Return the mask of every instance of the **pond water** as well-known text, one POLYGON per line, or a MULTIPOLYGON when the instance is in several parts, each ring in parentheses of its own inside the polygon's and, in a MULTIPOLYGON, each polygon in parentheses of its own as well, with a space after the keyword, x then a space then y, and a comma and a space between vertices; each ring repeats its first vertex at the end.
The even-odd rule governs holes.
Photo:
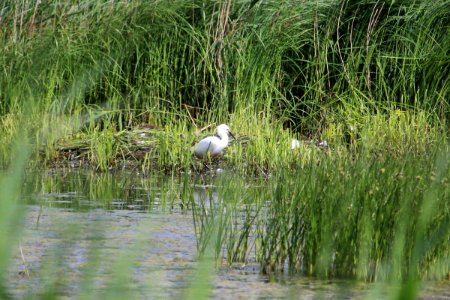
MULTIPOLYGON (((205 261, 199 262, 197 254, 197 243, 192 212, 183 203, 185 181, 171 177, 143 176, 135 172, 99 173, 79 170, 75 171, 50 171, 43 174, 30 174, 24 189, 26 202, 22 234, 10 268, 8 290, 14 299, 39 296, 44 298, 49 290, 60 298, 81 299, 97 297, 112 298, 120 291, 134 299, 151 299, 186 298, 198 285, 200 290, 206 290, 209 297, 215 299, 348 299, 387 298, 396 288, 341 280, 324 281, 302 276, 284 274, 262 275, 256 263, 232 266, 220 265, 216 268, 213 262, 205 261)), ((449 284, 444 283, 429 285, 422 293, 422 299, 450 299, 449 284)), ((206 190, 214 190, 214 177, 206 184, 204 178, 190 178, 189 184, 193 187, 194 199, 201 197, 206 190)))

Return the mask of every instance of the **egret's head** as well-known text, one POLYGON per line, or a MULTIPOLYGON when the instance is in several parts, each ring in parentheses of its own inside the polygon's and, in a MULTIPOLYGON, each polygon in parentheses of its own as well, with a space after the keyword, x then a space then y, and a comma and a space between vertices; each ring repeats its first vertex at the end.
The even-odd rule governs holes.
POLYGON ((229 126, 225 124, 222 124, 217 127, 216 131, 219 136, 222 135, 228 135, 228 134, 232 136, 234 139, 234 135, 231 132, 229 126))
POLYGON ((229 126, 225 124, 223 124, 219 125, 216 129, 217 133, 222 132, 229 132, 230 130, 229 126))

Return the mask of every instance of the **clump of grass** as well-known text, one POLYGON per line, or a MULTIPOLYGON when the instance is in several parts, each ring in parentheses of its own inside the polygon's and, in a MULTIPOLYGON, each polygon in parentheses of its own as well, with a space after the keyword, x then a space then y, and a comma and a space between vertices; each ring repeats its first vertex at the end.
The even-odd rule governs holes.
POLYGON ((337 120, 329 123, 322 131, 321 137, 333 145, 335 150, 349 149, 355 152, 364 151, 384 151, 388 150, 393 155, 401 156, 407 153, 412 154, 414 153, 419 155, 427 152, 436 145, 447 139, 446 129, 444 124, 439 124, 439 120, 428 115, 425 111, 399 110, 393 110, 385 113, 371 114, 372 115, 351 114, 347 116, 345 120, 337 120))
MULTIPOLYGON (((278 129, 289 128, 316 139, 335 130, 351 142, 360 135, 370 145, 377 144, 371 136, 380 122, 391 122, 398 111, 420 115, 429 123, 436 118, 443 124, 448 124, 448 90, 449 76, 444 67, 448 51, 447 18, 448 1, 440 0, 426 6, 425 2, 389 3, 346 1, 341 3, 308 1, 300 5, 276 1, 247 3, 213 2, 206 4, 183 0, 177 0, 169 4, 159 1, 125 3, 121 2, 94 4, 69 1, 46 3, 6 1, 1 8, 0 46, 5 50, 0 62, 4 75, 0 81, 0 117, 7 126, 0 134, 7 136, 10 129, 20 126, 10 120, 18 120, 27 106, 29 123, 38 128, 48 126, 45 122, 69 116, 80 125, 62 135, 47 136, 44 143, 36 143, 35 152, 44 148, 44 159, 54 159, 58 141, 75 136, 74 131, 94 136, 86 139, 99 141, 97 129, 115 129, 119 133, 144 122, 167 129, 181 122, 177 135, 184 132, 194 124, 231 123, 245 134, 263 134, 269 142, 257 139, 249 146, 257 157, 256 164, 265 172, 274 167, 276 155, 273 150, 276 144, 287 136, 278 129), (275 132, 268 133, 246 124, 249 118, 258 119, 275 132), (93 112, 102 116, 86 120, 93 112), (375 122, 374 127, 364 125, 371 121, 375 122)), ((175 149, 162 145, 175 137, 171 134, 153 152, 159 169, 180 168, 165 151, 175 149)), ((106 168, 106 163, 95 152, 111 146, 95 144, 88 156, 97 168, 106 168)), ((109 151, 107 160, 111 164, 113 154, 123 154, 117 149, 109 151)))
MULTIPOLYGON (((196 217, 206 233, 214 223, 215 249, 218 254, 225 240, 229 262, 246 260, 252 248, 264 270, 282 269, 285 263, 293 270, 328 276, 352 276, 371 280, 386 277, 405 278, 412 275, 441 277, 444 271, 436 266, 448 257, 447 236, 440 232, 448 222, 448 209, 442 199, 448 198, 448 164, 438 165, 437 143, 444 139, 444 158, 448 152, 449 75, 445 67, 449 50, 448 34, 448 1, 372 2, 350 1, 307 1, 298 6, 290 2, 270 1, 237 2, 225 1, 200 2, 183 0, 171 1, 84 3, 65 1, 54 3, 9 0, 0 5, 0 47, 4 50, 0 60, 0 138, 1 166, 14 166, 14 152, 10 146, 25 123, 33 137, 31 149, 37 160, 52 160, 58 156, 86 160, 99 169, 105 170, 125 159, 137 160, 144 174, 150 170, 184 172, 204 166, 192 157, 189 150, 197 138, 195 130, 200 124, 229 123, 239 138, 227 149, 222 162, 237 174, 262 175, 268 186, 254 192, 236 183, 239 193, 223 190, 232 199, 218 198, 208 196, 210 215, 202 214, 208 206, 201 206, 196 217), (290 150, 290 138, 305 134, 300 149, 290 150), (143 132, 146 138, 135 138, 141 123, 159 128, 143 132), (318 149, 313 143, 322 139, 328 140, 329 149, 318 149), (425 243, 418 242, 425 236, 429 236, 425 243)), ((189 194, 188 184, 184 184, 183 196, 189 194)))
MULTIPOLYGON (((199 223, 207 225, 215 220, 221 224, 223 229, 219 235, 220 245, 226 249, 225 257, 230 264, 255 259, 261 266, 262 272, 289 271, 324 277, 352 277, 367 280, 402 280, 410 278, 444 278, 449 274, 445 262, 450 254, 448 244, 449 235, 446 229, 450 221, 448 211, 449 181, 448 146, 432 150, 427 156, 419 157, 412 154, 397 158, 388 152, 374 154, 366 152, 355 157, 345 157, 323 156, 321 160, 307 162, 295 172, 281 171, 259 187, 251 188, 228 177, 221 181, 219 195, 214 204, 217 209, 207 214, 199 210, 199 223)), ((220 258, 222 248, 218 247, 216 254, 220 258)), ((209 237, 200 235, 200 239, 209 237)))

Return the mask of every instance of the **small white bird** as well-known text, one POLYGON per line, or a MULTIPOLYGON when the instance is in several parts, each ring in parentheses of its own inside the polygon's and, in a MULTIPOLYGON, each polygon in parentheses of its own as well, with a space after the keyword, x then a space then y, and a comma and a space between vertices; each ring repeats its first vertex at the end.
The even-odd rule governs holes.
POLYGON ((216 128, 216 132, 219 137, 215 136, 210 136, 203 139, 196 145, 194 151, 195 155, 199 158, 203 158, 209 152, 211 157, 214 157, 220 155, 225 147, 227 147, 229 140, 228 133, 234 138, 233 134, 230 132, 230 128, 225 124, 221 124, 216 128))
POLYGON ((291 149, 293 150, 297 148, 300 148, 301 144, 299 140, 293 138, 291 142, 291 149))

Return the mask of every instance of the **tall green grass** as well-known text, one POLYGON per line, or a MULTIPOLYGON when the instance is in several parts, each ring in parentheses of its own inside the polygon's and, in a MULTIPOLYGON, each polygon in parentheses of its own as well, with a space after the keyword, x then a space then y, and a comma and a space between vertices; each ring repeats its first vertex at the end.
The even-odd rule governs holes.
POLYGON ((217 257, 224 248, 229 263, 247 261, 252 255, 266 272, 284 269, 328 277, 348 276, 367 280, 390 279, 443 278, 448 270, 448 159, 449 73, 447 69, 449 48, 449 2, 445 0, 429 1, 191 1, 184 0, 119 2, 63 0, 59 1, 5 0, 0 5, 0 160, 2 171, 0 186, 1 228, 11 234, 2 235, 0 266, 2 271, 8 263, 20 214, 12 199, 17 199, 21 173, 30 161, 36 164, 65 160, 71 166, 86 162, 101 170, 126 167, 129 160, 138 162, 142 174, 153 170, 183 173, 182 206, 191 205, 199 236, 199 251, 214 249, 217 257), (218 204, 213 193, 196 203, 189 182, 189 171, 209 170, 211 166, 193 159, 190 149, 200 137, 211 134, 215 124, 229 123, 237 137, 218 164, 234 174, 259 175, 261 188, 251 188, 242 180, 225 180, 220 183, 218 204), (302 140, 301 147, 292 151, 289 145, 293 137, 302 140), (316 147, 314 143, 325 138, 331 147, 325 149, 316 147))
MULTIPOLYGON (((14 153, 18 155, 11 161, 10 170, 1 174, 0 198, 2 227, 5 231, 0 243, 2 254, 0 269, 7 269, 21 233, 23 216, 20 194, 23 179, 30 192, 50 197, 55 192, 76 191, 95 205, 111 209, 122 208, 113 203, 120 199, 125 206, 138 204, 132 200, 141 200, 142 209, 152 210, 156 208, 171 210, 175 207, 192 212, 198 237, 199 262, 198 271, 186 291, 186 297, 208 297, 214 273, 212 263, 223 267, 223 261, 230 265, 259 263, 262 271, 266 273, 282 271, 295 272, 326 278, 350 277, 370 281, 405 282, 392 298, 416 298, 420 291, 420 279, 444 279, 448 276, 449 240, 449 170, 448 143, 442 141, 442 147, 431 148, 427 154, 417 155, 413 152, 401 157, 387 149, 375 152, 362 150, 355 155, 339 156, 318 150, 312 154, 314 159, 305 161, 295 169, 280 170, 265 178, 242 178, 229 170, 213 181, 186 173, 180 178, 176 177, 164 183, 154 175, 138 177, 129 172, 118 178, 106 172, 65 173, 65 170, 54 170, 55 174, 27 177, 21 175, 26 167, 28 143, 20 141, 27 135, 19 135, 14 153), (197 179, 204 184, 194 186, 197 179)), ((148 233, 153 230, 146 222, 142 223, 136 238, 110 261, 110 256, 102 256, 102 226, 96 222, 87 240, 74 220, 64 220, 58 232, 66 241, 50 249, 48 259, 42 262, 42 269, 32 269, 30 276, 43 282, 38 289, 29 293, 29 297, 51 298, 68 295, 69 278, 56 271, 72 260, 65 250, 78 241, 87 243, 88 259, 75 280, 80 283, 80 287, 70 291, 88 298, 104 295, 108 297, 136 297, 140 292, 133 284, 129 275, 139 260, 139 255, 148 250, 148 233), (93 282, 99 267, 108 264, 105 288, 98 289, 93 282)), ((7 281, 2 278, 2 298, 9 298, 7 281)), ((55 205, 43 198, 38 203, 45 207, 55 205)), ((84 207, 73 201, 71 208, 84 207)))
MULTIPOLYGON (((112 137, 98 131, 121 133, 142 123, 166 129, 180 123, 179 129, 192 131, 211 123, 232 122, 236 129, 260 135, 259 127, 268 124, 277 128, 291 128, 297 132, 317 137, 332 126, 337 126, 346 135, 353 135, 351 128, 359 128, 373 114, 389 114, 394 110, 423 114, 429 124, 447 127, 449 111, 449 76, 445 67, 448 62, 448 1, 440 0, 430 4, 426 1, 318 1, 287 2, 271 1, 193 1, 179 0, 168 3, 161 1, 138 1, 132 2, 65 1, 49 2, 8 0, 2 3, 0 41, 3 50, 0 60, 2 75, 0 79, 0 114, 2 125, 2 139, 10 137, 26 105, 32 113, 27 123, 35 128, 51 127, 64 115, 81 126, 63 132, 66 139, 85 134, 91 151, 86 158, 97 167, 107 169, 121 154, 119 148, 111 143, 112 137), (248 118, 253 119, 251 127, 246 125, 248 118)), ((36 150, 44 148, 44 159, 51 160, 57 157, 61 135, 50 133, 45 139, 36 140, 36 150)), ((158 153, 157 164, 167 163, 167 153, 158 153)), ((173 137, 170 133, 164 142, 171 143, 173 137)), ((168 147, 161 146, 152 150, 165 151, 168 147)), ((171 168, 172 162, 161 168, 171 168)), ((2 156, 9 156, 5 149, 2 156)), ((266 152, 264 160, 270 160, 266 152)))
POLYGON ((407 155, 399 159, 386 151, 377 153, 365 152, 355 157, 327 157, 324 153, 316 162, 308 162, 295 171, 282 171, 267 180, 251 184, 244 182, 232 174, 222 177, 218 184, 216 197, 206 196, 194 210, 194 216, 199 224, 197 232, 202 246, 211 238, 211 230, 217 226, 220 228, 216 238, 216 257, 227 260, 228 264, 258 262, 263 272, 285 271, 294 272, 328 278, 356 278, 369 281, 394 281, 426 279, 443 279, 448 277, 450 248, 448 243, 450 219, 448 203, 450 170, 448 144, 442 148, 434 149, 424 156, 407 155))

